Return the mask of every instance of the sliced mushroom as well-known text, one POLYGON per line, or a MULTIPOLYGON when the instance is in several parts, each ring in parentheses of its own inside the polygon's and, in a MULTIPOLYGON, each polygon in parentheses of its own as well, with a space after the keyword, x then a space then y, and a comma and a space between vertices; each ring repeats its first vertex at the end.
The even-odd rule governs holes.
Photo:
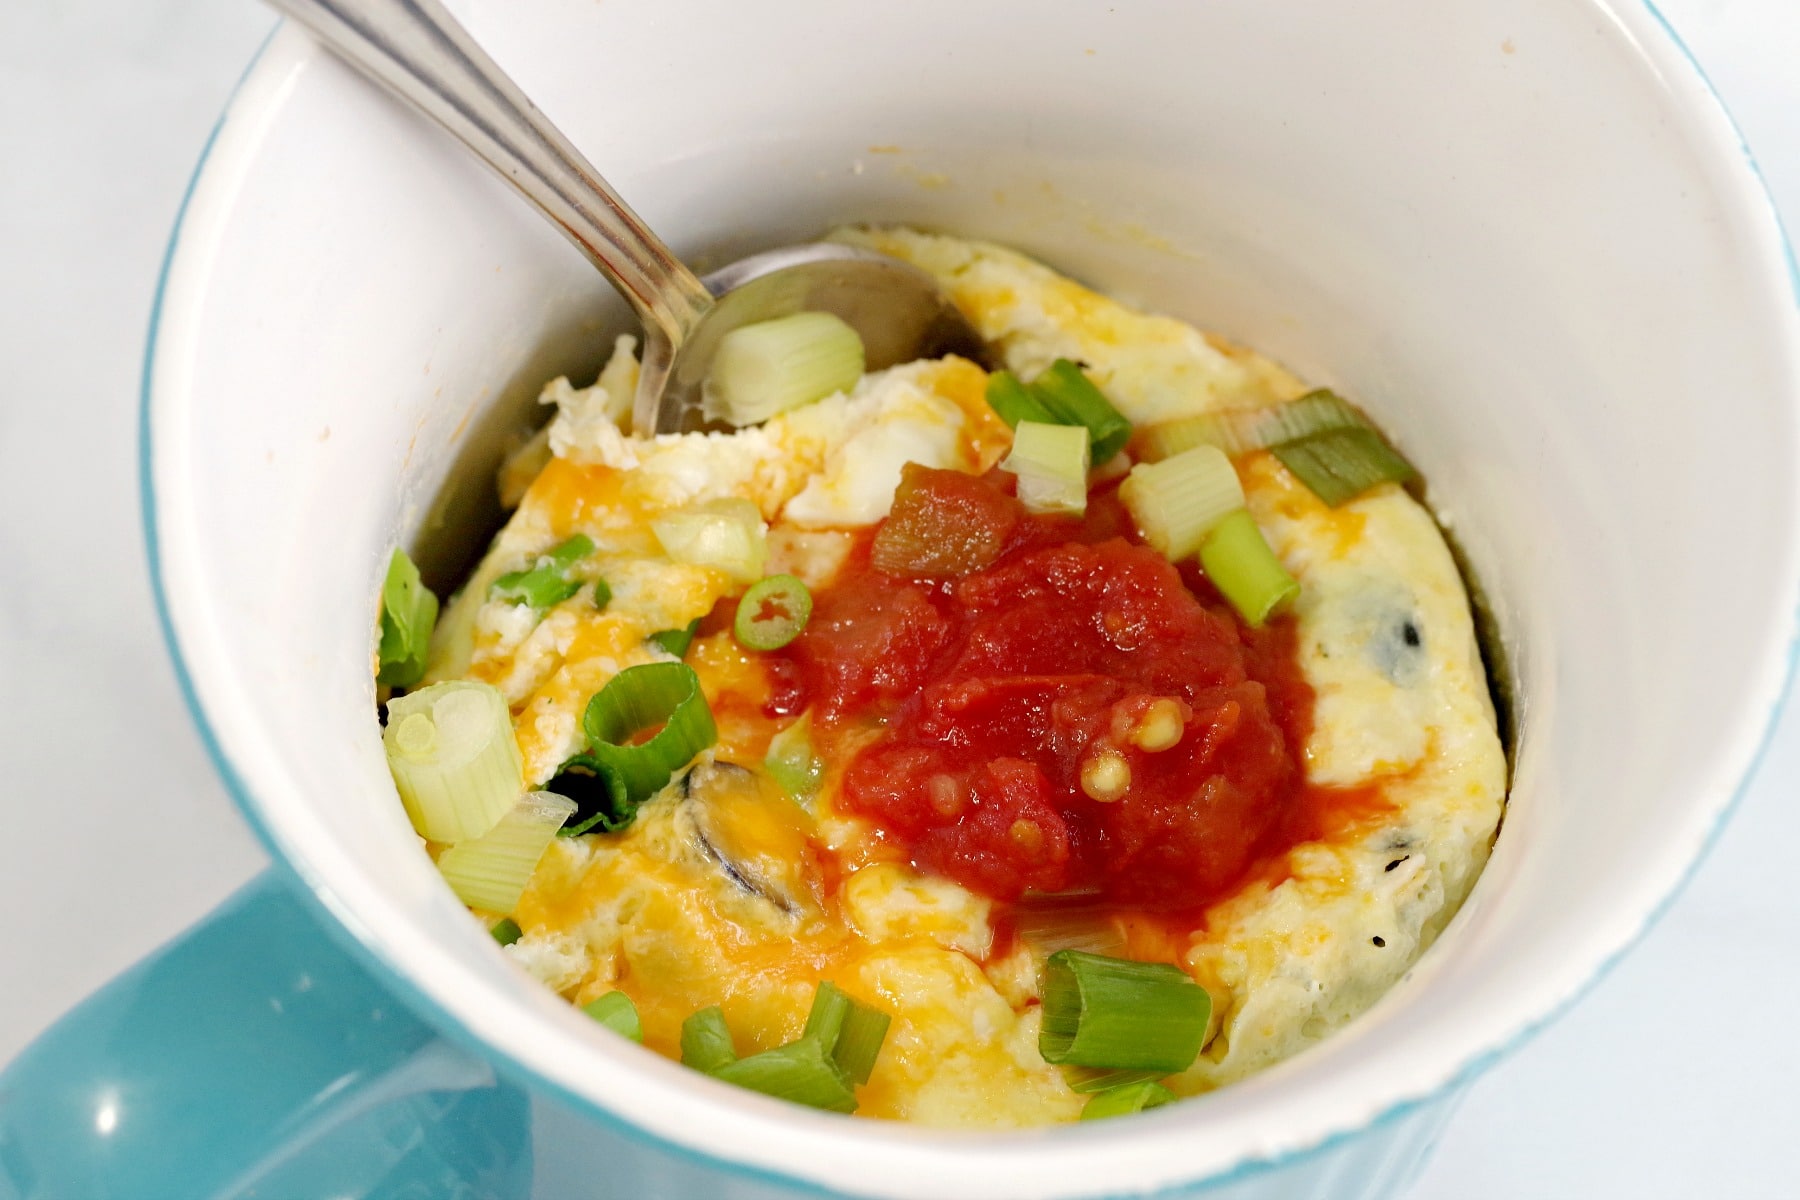
POLYGON ((683 798, 675 815, 678 830, 697 852, 744 894, 762 899, 790 918, 818 911, 820 890, 817 856, 809 839, 809 821, 804 813, 764 775, 730 762, 716 761, 695 766, 683 780, 683 798))

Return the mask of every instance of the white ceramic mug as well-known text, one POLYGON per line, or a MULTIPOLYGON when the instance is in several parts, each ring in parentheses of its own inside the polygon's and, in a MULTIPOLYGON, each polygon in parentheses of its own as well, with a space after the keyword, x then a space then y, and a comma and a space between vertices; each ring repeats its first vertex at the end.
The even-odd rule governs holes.
POLYGON ((1513 795, 1490 866, 1446 935, 1374 1010, 1304 1054, 1220 1093, 1100 1127, 957 1136, 806 1111, 725 1087, 612 1037, 508 964, 420 854, 384 768, 370 668, 377 588, 389 548, 418 539, 453 465, 479 479, 492 460, 480 430, 519 416, 545 376, 593 369, 623 311, 584 262, 449 141, 287 28, 268 46, 223 121, 172 248, 146 388, 147 492, 152 553, 172 646, 210 745, 248 817, 379 995, 396 994, 423 1021, 404 1062, 440 1091, 498 1081, 529 1093, 536 1193, 1068 1197, 1157 1193, 1312 1197, 1391 1194, 1427 1146, 1449 1094, 1568 1003, 1653 920, 1708 843, 1760 749, 1789 670, 1800 576, 1800 332, 1790 271, 1773 212, 1727 119, 1654 11, 1632 0, 1070 2, 925 0, 891 9, 814 0, 491 3, 462 6, 475 35, 655 227, 700 265, 853 221, 902 221, 1006 241, 1104 289, 1247 343, 1369 407, 1417 464, 1492 606, 1516 697, 1513 795), (440 1033, 456 1046, 419 1068, 415 1051, 440 1033))

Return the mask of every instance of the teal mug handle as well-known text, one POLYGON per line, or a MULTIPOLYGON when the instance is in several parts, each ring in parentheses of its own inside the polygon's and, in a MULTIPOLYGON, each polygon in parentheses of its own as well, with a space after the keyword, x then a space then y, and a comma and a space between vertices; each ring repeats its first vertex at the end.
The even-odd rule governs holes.
MULTIPOLYGON (((251 883, 191 931, 84 1002, 0 1072, 0 1200, 564 1200, 588 1196, 664 1200, 705 1196, 722 1200, 779 1200, 826 1195, 815 1186, 659 1146, 614 1120, 537 1098, 495 1074, 491 1064, 444 1041, 333 940, 293 879, 277 867, 251 883)), ((1422 1163, 1466 1083, 1318 1154, 1164 1193, 1221 1200, 1398 1194, 1422 1163)))
POLYGON ((373 1200, 457 1196, 516 1200, 531 1193, 531 1114, 527 1093, 497 1078, 491 1066, 444 1041, 332 941, 286 878, 273 868, 235 894, 206 920, 81 1004, 0 1072, 0 1200, 226 1200, 237 1197, 373 1200))

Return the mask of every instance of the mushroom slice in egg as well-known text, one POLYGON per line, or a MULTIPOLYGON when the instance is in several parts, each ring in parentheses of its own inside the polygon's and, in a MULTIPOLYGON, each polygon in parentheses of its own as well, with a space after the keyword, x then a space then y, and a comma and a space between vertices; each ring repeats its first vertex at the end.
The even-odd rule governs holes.
POLYGON ((788 917, 816 916, 820 909, 820 888, 817 857, 810 840, 807 816, 765 776, 730 761, 697 763, 682 783, 683 797, 673 817, 680 836, 742 892, 765 901, 788 917))

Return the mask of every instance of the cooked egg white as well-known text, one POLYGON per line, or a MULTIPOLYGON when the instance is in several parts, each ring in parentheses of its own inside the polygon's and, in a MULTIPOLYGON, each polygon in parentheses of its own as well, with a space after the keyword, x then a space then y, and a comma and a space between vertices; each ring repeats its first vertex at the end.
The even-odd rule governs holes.
MULTIPOLYGON (((789 799, 759 769, 778 722, 761 714, 771 684, 760 662, 724 634, 699 640, 689 653, 719 724, 719 744, 647 806, 628 832, 555 841, 515 913, 524 935, 507 952, 524 968, 578 1004, 617 987, 637 1002, 649 1047, 676 1056, 681 1020, 703 1006, 721 1004, 744 1054, 797 1036, 818 981, 828 979, 895 1018, 859 1112, 954 1127, 1030 1125, 1074 1119, 1084 1102, 1037 1053, 1036 964, 1023 948, 995 957, 990 902, 949 881, 916 873, 862 820, 837 810, 832 772, 810 810, 789 799)), ((1195 1067, 1169 1083, 1184 1094, 1209 1090, 1297 1052, 1363 1011, 1409 967, 1462 902, 1486 858, 1504 800, 1505 767, 1466 595, 1438 527, 1413 498, 1391 485, 1329 510, 1267 454, 1239 462, 1252 513, 1302 588, 1297 610, 1301 666, 1318 699, 1303 763, 1312 783, 1377 789, 1387 808, 1333 838, 1301 845, 1164 948, 1213 995, 1216 1031, 1195 1067)), ((648 635, 683 626, 742 589, 721 571, 669 561, 648 523, 669 508, 733 496, 753 501, 769 525, 770 567, 823 584, 848 552, 851 531, 884 517, 904 462, 981 472, 1005 455, 1011 434, 985 404, 983 369, 960 359, 915 363, 866 376, 855 388, 739 433, 630 438, 619 429, 637 375, 630 339, 622 339, 598 382, 585 389, 557 379, 544 390, 557 415, 501 476, 519 507, 437 629, 430 678, 474 677, 500 686, 511 706, 528 779, 541 784, 580 746, 579 718, 588 699, 622 668, 668 657, 648 635), (579 531, 598 547, 577 569, 611 588, 611 602, 597 610, 590 587, 545 613, 487 598, 490 583, 579 531)), ((833 235, 909 260, 934 274, 1010 369, 1028 378, 1058 357, 1078 358, 1115 404, 1137 424, 1294 398, 1305 388, 1276 365, 1169 318, 1139 313, 999 246, 890 228, 833 235)))

